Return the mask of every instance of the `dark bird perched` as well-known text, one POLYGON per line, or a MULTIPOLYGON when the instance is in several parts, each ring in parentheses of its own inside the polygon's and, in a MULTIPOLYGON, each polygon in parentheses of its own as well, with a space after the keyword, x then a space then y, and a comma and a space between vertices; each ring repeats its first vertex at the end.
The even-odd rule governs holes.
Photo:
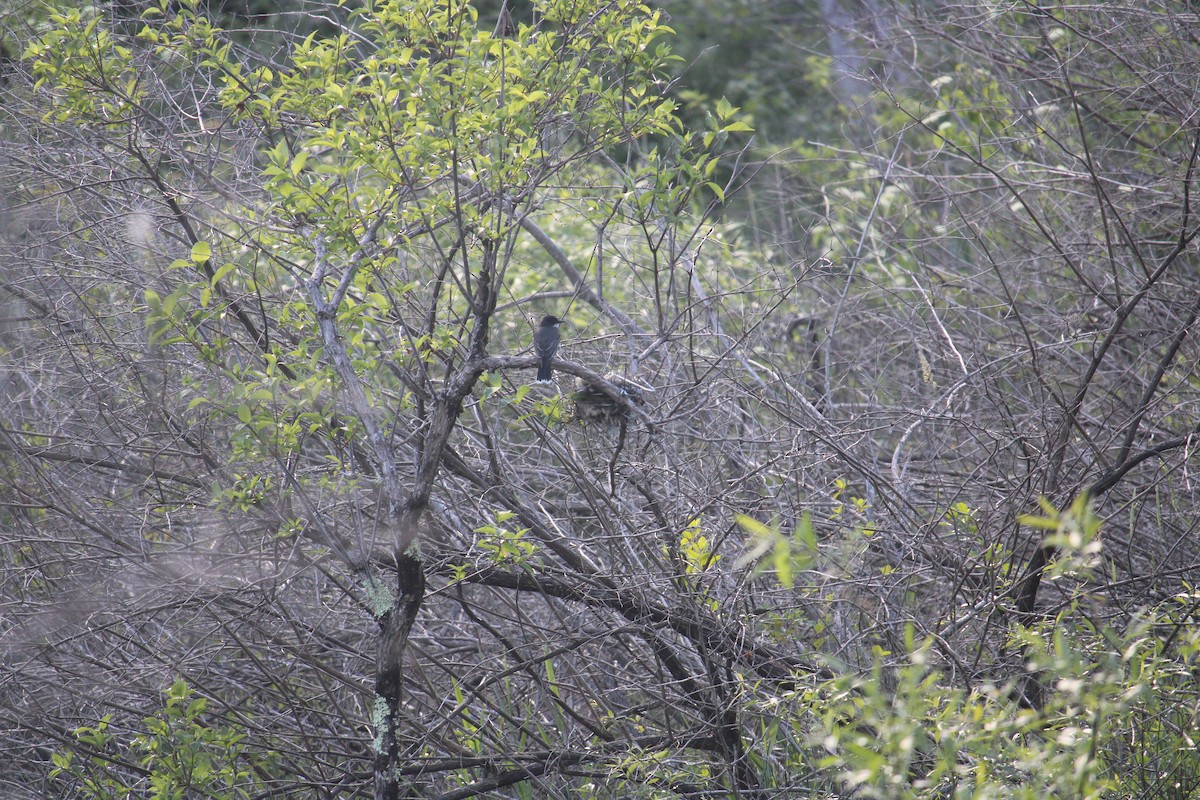
POLYGON ((534 336, 534 349, 540 360, 537 376, 537 382, 550 382, 552 378, 552 362, 560 343, 560 334, 558 328, 562 320, 552 315, 546 315, 542 320, 534 336))

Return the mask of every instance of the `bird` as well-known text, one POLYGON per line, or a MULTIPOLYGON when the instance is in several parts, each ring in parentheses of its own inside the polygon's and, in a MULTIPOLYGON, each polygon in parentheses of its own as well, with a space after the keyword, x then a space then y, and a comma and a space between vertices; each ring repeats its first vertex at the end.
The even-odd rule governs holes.
POLYGON ((546 315, 542 319, 538 328, 534 335, 534 349, 540 360, 537 375, 537 382, 550 382, 552 378, 552 362, 560 343, 560 333, 558 328, 562 320, 552 315, 546 315))

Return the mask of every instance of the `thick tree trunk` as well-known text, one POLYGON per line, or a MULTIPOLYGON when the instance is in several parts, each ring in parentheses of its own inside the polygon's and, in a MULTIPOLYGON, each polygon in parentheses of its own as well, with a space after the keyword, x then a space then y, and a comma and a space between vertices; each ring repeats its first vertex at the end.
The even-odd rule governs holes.
POLYGON ((403 787, 399 767, 402 755, 400 743, 396 734, 399 722, 402 690, 403 660, 407 640, 424 598, 425 578, 421 558, 411 554, 398 554, 394 602, 390 610, 382 616, 377 655, 375 694, 374 725, 376 730, 375 749, 375 800, 401 800, 403 787))

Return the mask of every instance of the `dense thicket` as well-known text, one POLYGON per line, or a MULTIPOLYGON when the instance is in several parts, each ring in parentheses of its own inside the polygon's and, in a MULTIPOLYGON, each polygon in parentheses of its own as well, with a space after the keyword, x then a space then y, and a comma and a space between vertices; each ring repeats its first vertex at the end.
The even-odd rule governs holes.
POLYGON ((0 550, 0 739, 10 756, 0 787, 10 797, 1185 797, 1200 785, 1190 734, 1195 718, 1197 523, 1191 465, 1200 389, 1192 330, 1200 305, 1194 194, 1200 149, 1197 17, 1188 4, 686 3, 661 13, 627 0, 465 3, 420 0, 260 9, 254 4, 28 5, 0 11, 8 63, 0 62, 0 550), (532 327, 545 312, 566 318, 554 387, 533 385, 532 327))

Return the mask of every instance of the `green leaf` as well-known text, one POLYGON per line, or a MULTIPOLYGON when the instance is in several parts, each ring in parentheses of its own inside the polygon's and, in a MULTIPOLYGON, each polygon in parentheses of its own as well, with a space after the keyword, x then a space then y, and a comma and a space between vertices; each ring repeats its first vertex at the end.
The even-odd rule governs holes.
POLYGON ((779 537, 772 552, 772 564, 779 582, 784 588, 791 588, 794 583, 792 552, 789 541, 783 537, 779 537))
POLYGON ((236 268, 236 264, 231 262, 227 262, 217 269, 212 278, 211 284, 215 286, 218 282, 236 268))
POLYGON ((208 261, 211 256, 211 248, 209 244, 201 241, 194 244, 191 249, 190 256, 192 262, 199 264, 208 261))
POLYGON ((760 537, 769 539, 773 538, 776 534, 771 528, 755 519, 743 514, 735 514, 735 520, 739 526, 748 533, 756 537, 760 537))
POLYGON ((189 693, 188 685, 184 679, 178 678, 172 685, 168 692, 168 698, 177 700, 185 698, 189 693))
POLYGON ((793 558, 793 567, 800 570, 808 569, 815 560, 818 549, 816 534, 812 524, 811 514, 805 510, 802 515, 800 523, 793 533, 792 544, 794 549, 793 558))

